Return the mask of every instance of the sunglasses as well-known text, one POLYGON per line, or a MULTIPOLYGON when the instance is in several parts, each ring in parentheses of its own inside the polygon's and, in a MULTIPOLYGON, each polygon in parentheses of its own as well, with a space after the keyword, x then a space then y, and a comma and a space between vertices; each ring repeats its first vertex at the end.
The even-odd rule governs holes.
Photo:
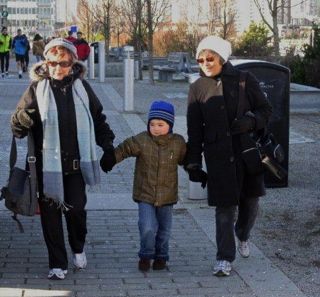
POLYGON ((57 65, 58 65, 63 68, 66 68, 71 66, 72 64, 72 62, 70 61, 63 61, 59 62, 53 61, 47 61, 47 64, 52 67, 57 67, 57 65))
POLYGON ((206 61, 207 62, 214 62, 215 58, 216 57, 206 57, 208 58, 203 59, 205 58, 200 58, 196 59, 197 63, 202 64, 206 61))

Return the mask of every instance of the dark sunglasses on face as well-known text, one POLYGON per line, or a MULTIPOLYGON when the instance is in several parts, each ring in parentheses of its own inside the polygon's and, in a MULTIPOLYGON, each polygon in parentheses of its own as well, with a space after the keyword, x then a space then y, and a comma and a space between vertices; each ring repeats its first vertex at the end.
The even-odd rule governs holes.
POLYGON ((59 62, 53 61, 47 61, 47 64, 52 67, 57 67, 57 65, 58 65, 63 68, 66 68, 71 66, 72 64, 72 62, 70 61, 63 61, 59 62))
POLYGON ((216 57, 207 57, 204 59, 205 58, 200 58, 196 59, 197 63, 202 64, 206 61, 207 62, 214 62, 215 58, 216 57))

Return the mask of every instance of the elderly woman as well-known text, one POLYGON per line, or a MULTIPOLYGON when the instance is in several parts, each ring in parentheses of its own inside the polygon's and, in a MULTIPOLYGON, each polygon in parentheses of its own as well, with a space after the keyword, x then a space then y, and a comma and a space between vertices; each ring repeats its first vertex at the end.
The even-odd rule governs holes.
POLYGON ((263 94, 255 77, 250 73, 240 71, 234 68, 228 60, 231 53, 231 44, 227 41, 215 36, 208 36, 199 43, 197 50, 196 57, 200 67, 200 78, 190 85, 187 114, 188 141, 187 162, 186 168, 189 172, 189 179, 195 182, 208 182, 208 205, 216 207, 216 237, 217 247, 216 262, 213 273, 218 276, 229 276, 231 269, 231 264, 235 259, 235 253, 236 249, 234 231, 239 241, 238 250, 243 257, 249 257, 249 250, 248 239, 257 214, 259 196, 265 195, 262 166, 258 155, 257 160, 254 164, 254 158, 247 160, 242 152, 246 149, 253 152, 247 145, 248 141, 254 148, 254 143, 250 143, 250 132, 260 130, 266 126, 272 110, 271 106, 263 94), (239 89, 240 77, 245 77, 244 110, 241 115, 237 117, 237 110, 239 102, 239 89), (207 174, 202 169, 202 152, 204 152, 207 174), (238 216, 234 227, 235 215, 238 206, 238 216))
POLYGON ((63 232, 62 215, 64 213, 67 226, 69 243, 73 254, 73 264, 80 269, 85 268, 87 263, 84 247, 87 230, 86 223, 86 184, 93 185, 99 182, 99 165, 95 149, 97 143, 104 151, 103 159, 108 160, 107 164, 114 164, 113 147, 114 134, 107 123, 101 103, 89 85, 83 78, 85 69, 77 60, 77 51, 73 44, 63 38, 56 38, 47 44, 44 51, 45 60, 35 65, 31 71, 32 82, 21 98, 11 119, 12 133, 19 138, 26 136, 31 129, 35 140, 37 173, 41 219, 42 228, 49 255, 49 279, 64 279, 67 273, 68 261, 63 232))

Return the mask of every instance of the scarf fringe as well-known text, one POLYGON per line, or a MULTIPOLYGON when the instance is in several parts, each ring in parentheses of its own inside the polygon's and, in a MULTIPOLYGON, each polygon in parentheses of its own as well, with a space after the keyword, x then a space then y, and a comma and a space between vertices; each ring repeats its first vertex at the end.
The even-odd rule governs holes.
POLYGON ((62 212, 66 212, 73 208, 73 206, 63 201, 62 203, 62 201, 58 201, 52 198, 46 197, 42 199, 44 200, 44 201, 49 203, 49 206, 51 206, 55 204, 57 207, 57 209, 61 209, 62 212))

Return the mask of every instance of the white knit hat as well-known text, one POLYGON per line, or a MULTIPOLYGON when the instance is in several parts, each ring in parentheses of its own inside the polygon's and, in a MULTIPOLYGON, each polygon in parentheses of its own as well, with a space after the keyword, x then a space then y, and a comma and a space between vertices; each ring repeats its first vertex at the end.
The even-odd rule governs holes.
POLYGON ((57 46, 61 46, 66 48, 70 50, 73 55, 74 55, 76 59, 78 59, 77 52, 77 50, 75 46, 69 41, 65 39, 61 38, 54 38, 45 46, 44 53, 44 57, 47 58, 47 54, 50 49, 57 46))
POLYGON ((197 58, 198 58, 201 51, 207 49, 207 50, 211 50, 215 52, 221 56, 224 60, 226 62, 231 54, 231 43, 219 37, 215 36, 208 36, 203 39, 200 42, 197 48, 196 57, 197 58))

